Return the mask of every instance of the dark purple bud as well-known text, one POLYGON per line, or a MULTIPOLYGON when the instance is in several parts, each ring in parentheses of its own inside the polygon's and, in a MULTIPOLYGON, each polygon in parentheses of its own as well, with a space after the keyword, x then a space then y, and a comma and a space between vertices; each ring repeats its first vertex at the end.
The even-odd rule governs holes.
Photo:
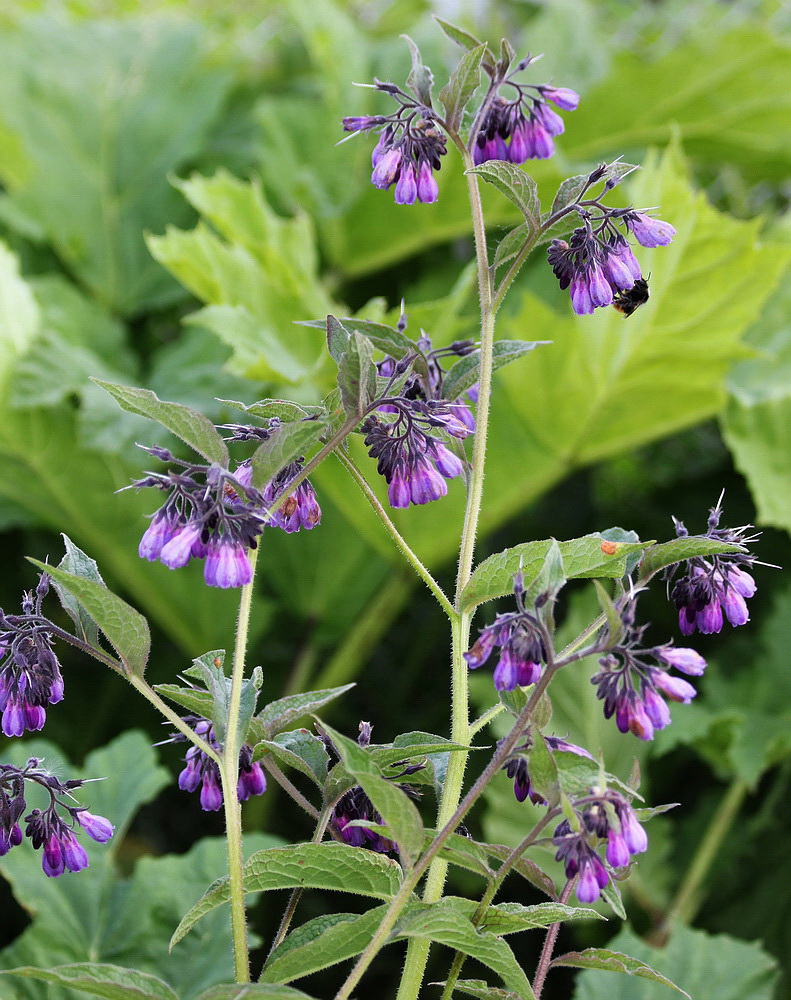
POLYGON ((215 766, 206 768, 203 775, 200 802, 201 806, 204 811, 217 811, 221 809, 223 804, 223 796, 215 766))
POLYGON ((60 839, 54 834, 50 834, 43 845, 42 868, 48 877, 59 877, 65 870, 65 864, 60 839))
POLYGON ((79 842, 73 832, 69 830, 65 830, 61 835, 61 844, 63 860, 66 869, 72 872, 78 872, 89 866, 89 860, 86 851, 79 842))

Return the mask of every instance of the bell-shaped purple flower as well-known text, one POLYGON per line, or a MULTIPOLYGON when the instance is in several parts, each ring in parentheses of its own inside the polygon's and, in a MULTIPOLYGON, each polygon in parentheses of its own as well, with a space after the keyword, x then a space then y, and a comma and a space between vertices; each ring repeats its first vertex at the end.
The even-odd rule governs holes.
POLYGON ((104 817, 92 814, 86 809, 81 809, 75 816, 79 824, 92 839, 99 843, 105 843, 112 837, 114 830, 113 825, 104 817))
POLYGON ((211 539, 209 546, 204 568, 204 578, 207 585, 223 588, 239 587, 250 584, 253 578, 253 570, 246 550, 243 545, 229 540, 220 539, 211 539))
POLYGON ((162 548, 160 552, 160 561, 170 569, 182 568, 187 565, 193 555, 193 550, 196 544, 200 542, 202 527, 199 523, 190 523, 182 527, 162 548))
POLYGON ((651 217, 645 214, 637 212, 633 212, 625 217, 626 225, 641 245, 647 248, 652 248, 669 245, 676 234, 675 228, 669 223, 651 217))

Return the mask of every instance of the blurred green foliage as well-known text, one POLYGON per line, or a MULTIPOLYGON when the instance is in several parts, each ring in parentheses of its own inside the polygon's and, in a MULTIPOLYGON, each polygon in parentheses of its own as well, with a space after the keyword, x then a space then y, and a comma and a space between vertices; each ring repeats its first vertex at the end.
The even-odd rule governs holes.
MULTIPOLYGON (((230 644, 236 595, 206 589, 200 573, 141 563, 135 548, 155 500, 122 489, 148 464, 133 443, 177 445, 147 421, 120 410, 88 377, 145 386, 221 421, 236 417, 216 400, 286 396, 313 403, 334 384, 320 330, 294 324, 333 312, 392 322, 404 298, 412 335, 425 328, 438 346, 475 334, 477 318, 465 181, 451 155, 442 166, 439 204, 404 209, 369 184, 370 145, 360 135, 339 146, 341 116, 374 111, 378 96, 351 86, 377 77, 402 81, 410 62, 402 31, 416 39, 440 83, 455 54, 430 20, 427 0, 210 3, 200 0, 21 0, 0 11, 0 519, 8 547, 1 602, 10 609, 33 580, 22 554, 60 559, 62 530, 95 559, 106 580, 150 618, 158 631, 151 678, 167 683, 201 651, 230 644)), ((768 563, 788 560, 791 409, 788 224, 783 221, 790 150, 787 12, 771 0, 730 5, 703 0, 635 4, 614 0, 502 3, 470 10, 468 28, 496 43, 506 33, 518 50, 545 51, 539 77, 583 91, 553 160, 530 164, 546 208, 562 178, 621 155, 645 168, 611 197, 660 208, 679 231, 673 246, 640 254, 651 279, 652 300, 627 322, 611 311, 576 318, 539 253, 523 270, 499 320, 498 337, 552 341, 497 375, 480 555, 535 537, 571 537, 619 523, 646 538, 668 537, 670 511, 700 525, 724 483, 731 522, 752 519, 744 484, 730 466, 729 448, 769 537, 761 554, 768 563)), ((371 511, 338 464, 329 461, 314 477, 325 516, 321 530, 303 536, 265 535, 252 647, 271 698, 301 686, 360 681, 336 723, 353 733, 359 716, 375 721, 384 740, 407 728, 441 732, 447 716, 447 643, 441 615, 408 600, 415 591, 371 511)), ((737 843, 722 848, 737 869, 700 913, 704 927, 759 936, 766 906, 788 913, 775 896, 791 875, 787 855, 772 856, 771 884, 752 895, 771 830, 783 821, 789 750, 783 668, 785 595, 771 612, 759 593, 752 629, 735 654, 717 652, 698 704, 682 710, 653 746, 635 745, 604 722, 581 674, 560 680, 555 731, 603 747, 613 772, 638 754, 651 798, 685 802, 684 809, 659 820, 667 865, 643 864, 633 900, 638 928, 674 891, 728 781, 748 788, 737 843)), ((53 733, 75 757, 135 722, 155 728, 117 679, 68 663, 67 702, 51 713, 53 733), (86 698, 96 710, 84 725, 86 698)), ((442 504, 398 514, 399 529, 442 579, 451 572, 464 503, 458 482, 442 504)), ((187 849, 202 820, 178 815, 173 792, 139 828, 144 851, 163 850, 159 829, 187 849)), ((485 822, 499 839, 517 835, 524 810, 495 785, 485 822)), ((492 239, 518 221, 512 204, 485 190, 492 239)), ((294 820, 265 802, 251 805, 249 819, 282 829, 294 820)), ((789 954, 787 926, 778 919, 766 941, 779 958, 789 954)), ((672 632, 672 617, 657 599, 651 607, 661 642, 672 632)), ((373 467, 356 440, 350 450, 373 480, 373 467)), ((582 591, 567 612, 570 623, 587 600, 582 591)), ((762 592, 773 578, 759 570, 762 592)))

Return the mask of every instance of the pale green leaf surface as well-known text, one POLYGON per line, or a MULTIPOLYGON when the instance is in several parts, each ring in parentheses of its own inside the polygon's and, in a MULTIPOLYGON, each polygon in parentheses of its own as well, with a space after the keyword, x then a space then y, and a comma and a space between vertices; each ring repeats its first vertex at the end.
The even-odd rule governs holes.
POLYGON ((281 985, 260 983, 244 984, 229 984, 216 985, 201 993, 195 1000, 313 1000, 310 996, 302 991, 281 985))
POLYGON ((231 83, 223 69, 209 67, 203 54, 203 40, 196 26, 184 21, 63 21, 41 17, 4 31, 0 51, 4 71, 0 87, 0 129, 5 135, 4 150, 12 144, 17 156, 0 156, 0 173, 18 209, 35 221, 71 269, 104 303, 125 315, 178 298, 180 290, 150 258, 142 236, 146 229, 160 229, 167 220, 187 221, 189 214, 167 183, 168 173, 195 159, 205 143, 231 83))
MULTIPOLYGON (((580 952, 569 952, 555 958, 551 964, 552 967, 568 967, 588 969, 597 969, 612 972, 622 973, 651 981, 673 989, 685 996, 690 995, 642 961, 611 949, 597 948, 590 948, 580 952)), ((626 914, 618 914, 625 918, 626 914)))
POLYGON ((20 276, 18 259, 4 243, 0 243, 0 343, 2 347, 0 354, 0 387, 6 388, 17 359, 28 350, 38 334, 40 321, 40 311, 30 287, 20 276))
MULTIPOLYGON (((652 948, 628 930, 622 930, 609 944, 610 948, 625 952, 655 969, 681 987, 697 1000, 769 1000, 774 994, 774 984, 777 978, 776 963, 758 944, 744 942, 725 935, 709 935, 702 931, 675 926, 665 947, 661 949, 652 948)), ((671 995, 664 985, 628 975, 615 976, 597 971, 584 971, 576 979, 574 1000, 661 1000, 671 995)))
POLYGON ((271 739, 294 722, 311 714, 326 704, 350 690, 356 685, 352 683, 336 687, 314 691, 310 691, 288 696, 268 703, 256 718, 262 725, 266 736, 271 739))
POLYGON ((523 1000, 520 996, 512 991, 489 986, 482 980, 458 980, 455 988, 457 992, 474 997, 478 1000, 523 1000))

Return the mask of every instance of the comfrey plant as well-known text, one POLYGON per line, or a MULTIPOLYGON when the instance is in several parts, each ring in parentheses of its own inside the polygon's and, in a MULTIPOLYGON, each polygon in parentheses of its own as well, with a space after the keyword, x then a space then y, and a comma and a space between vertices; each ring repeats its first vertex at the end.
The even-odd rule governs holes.
MULTIPOLYGON (((580 97, 568 88, 526 82, 535 59, 518 57, 506 40, 497 54, 459 28, 439 23, 465 53, 435 104, 431 76, 415 46, 407 88, 377 81, 373 87, 393 111, 344 119, 346 132, 375 137, 372 182, 410 212, 442 198, 437 173, 446 154, 462 159, 475 239, 481 317, 479 337, 435 349, 427 332, 411 337, 405 314, 395 325, 331 316, 319 321, 337 371, 337 387, 314 405, 271 399, 238 406, 243 422, 216 427, 191 408, 160 400, 147 390, 100 382, 124 409, 155 419, 200 457, 185 459, 164 446, 145 449, 156 466, 128 488, 158 490, 165 499, 142 532, 139 555, 176 571, 199 560, 208 587, 241 589, 234 649, 203 652, 178 682, 152 687, 145 678, 150 632, 141 615, 105 587, 95 563, 70 544, 60 566, 42 566, 41 582, 17 616, 0 612, 0 703, 3 733, 15 737, 44 726, 47 711, 65 696, 53 642, 67 641, 118 672, 158 710, 187 749, 178 785, 225 818, 228 868, 187 913, 173 935, 174 947, 209 910, 229 902, 236 978, 253 996, 308 997, 284 984, 341 961, 352 964, 335 1000, 365 995, 359 983, 384 946, 401 940, 406 950, 398 999, 420 996, 430 947, 441 944, 452 951, 441 987, 444 1000, 454 995, 540 997, 549 971, 557 965, 633 969, 635 960, 598 949, 555 956, 559 924, 582 913, 572 902, 604 901, 622 916, 619 886, 649 845, 647 823, 661 809, 642 806, 634 774, 625 782, 569 733, 550 732, 552 683, 561 670, 595 686, 604 713, 622 732, 646 740, 671 723, 671 704, 690 702, 707 662, 694 647, 647 643, 640 594, 664 578, 684 637, 746 624, 753 582, 750 528, 721 528, 722 502, 711 510, 706 533, 693 536, 677 521, 675 538, 656 545, 620 528, 563 541, 532 539, 476 564, 475 549, 482 504, 494 369, 548 345, 495 338, 495 317, 524 259, 541 244, 577 315, 612 306, 628 316, 648 300, 648 284, 632 246, 665 247, 676 232, 651 209, 607 206, 604 199, 636 167, 616 160, 564 181, 545 214, 525 162, 549 157, 580 97), (354 740, 321 722, 314 731, 292 726, 346 689, 302 692, 259 706, 263 672, 246 664, 255 565, 273 531, 321 530, 321 510, 308 476, 331 455, 367 497, 382 526, 450 622, 450 736, 410 732, 376 745, 367 721, 354 740), (467 490, 454 593, 448 596, 398 530, 387 509, 431 504, 439 518, 450 479, 467 490), (293 797, 314 823, 304 842, 259 852, 243 865, 240 802, 266 792, 267 776, 293 797), (518 800, 539 808, 512 849, 476 840, 463 824, 491 781, 504 768, 518 800), (245 894, 274 888, 293 890, 263 968, 250 968, 245 894), (573 641, 558 645, 555 612, 567 581, 596 580, 601 612, 573 641), (356 892, 379 900, 372 910, 317 918, 290 930, 303 891, 314 888, 356 892), (494 247, 484 225, 480 180, 503 192, 525 217, 494 247), (537 966, 523 970, 502 935, 537 928, 546 932, 537 966), (493 665, 492 707, 471 722, 467 671, 493 665), (474 900, 445 894, 448 865, 469 869, 484 881, 474 900), (483 739, 479 776, 466 780, 471 744, 496 718, 509 723, 493 750, 483 739), (52 581, 75 626, 73 635, 52 623, 41 608, 52 581), (472 635, 473 617, 480 605, 512 594, 514 604, 472 635), (527 903, 497 902, 505 878, 529 873, 527 903), (488 967, 496 985, 459 979, 468 955, 488 967), (358 464, 348 439, 357 434, 373 462, 358 464), (304 795, 285 773, 289 768, 311 785, 304 795)), ((22 841, 22 822, 50 877, 81 870, 89 861, 76 836, 81 829, 100 844, 112 835, 112 823, 71 802, 81 780, 61 782, 32 758, 24 768, 0 767, 0 854, 22 841), (49 793, 49 805, 26 814, 25 789, 32 782, 49 793)), ((115 990, 136 982, 137 972, 103 965, 91 973, 93 987, 111 974, 115 990)), ((206 998, 241 995, 231 983, 206 998)), ((640 962, 640 975, 662 979, 640 962)))

